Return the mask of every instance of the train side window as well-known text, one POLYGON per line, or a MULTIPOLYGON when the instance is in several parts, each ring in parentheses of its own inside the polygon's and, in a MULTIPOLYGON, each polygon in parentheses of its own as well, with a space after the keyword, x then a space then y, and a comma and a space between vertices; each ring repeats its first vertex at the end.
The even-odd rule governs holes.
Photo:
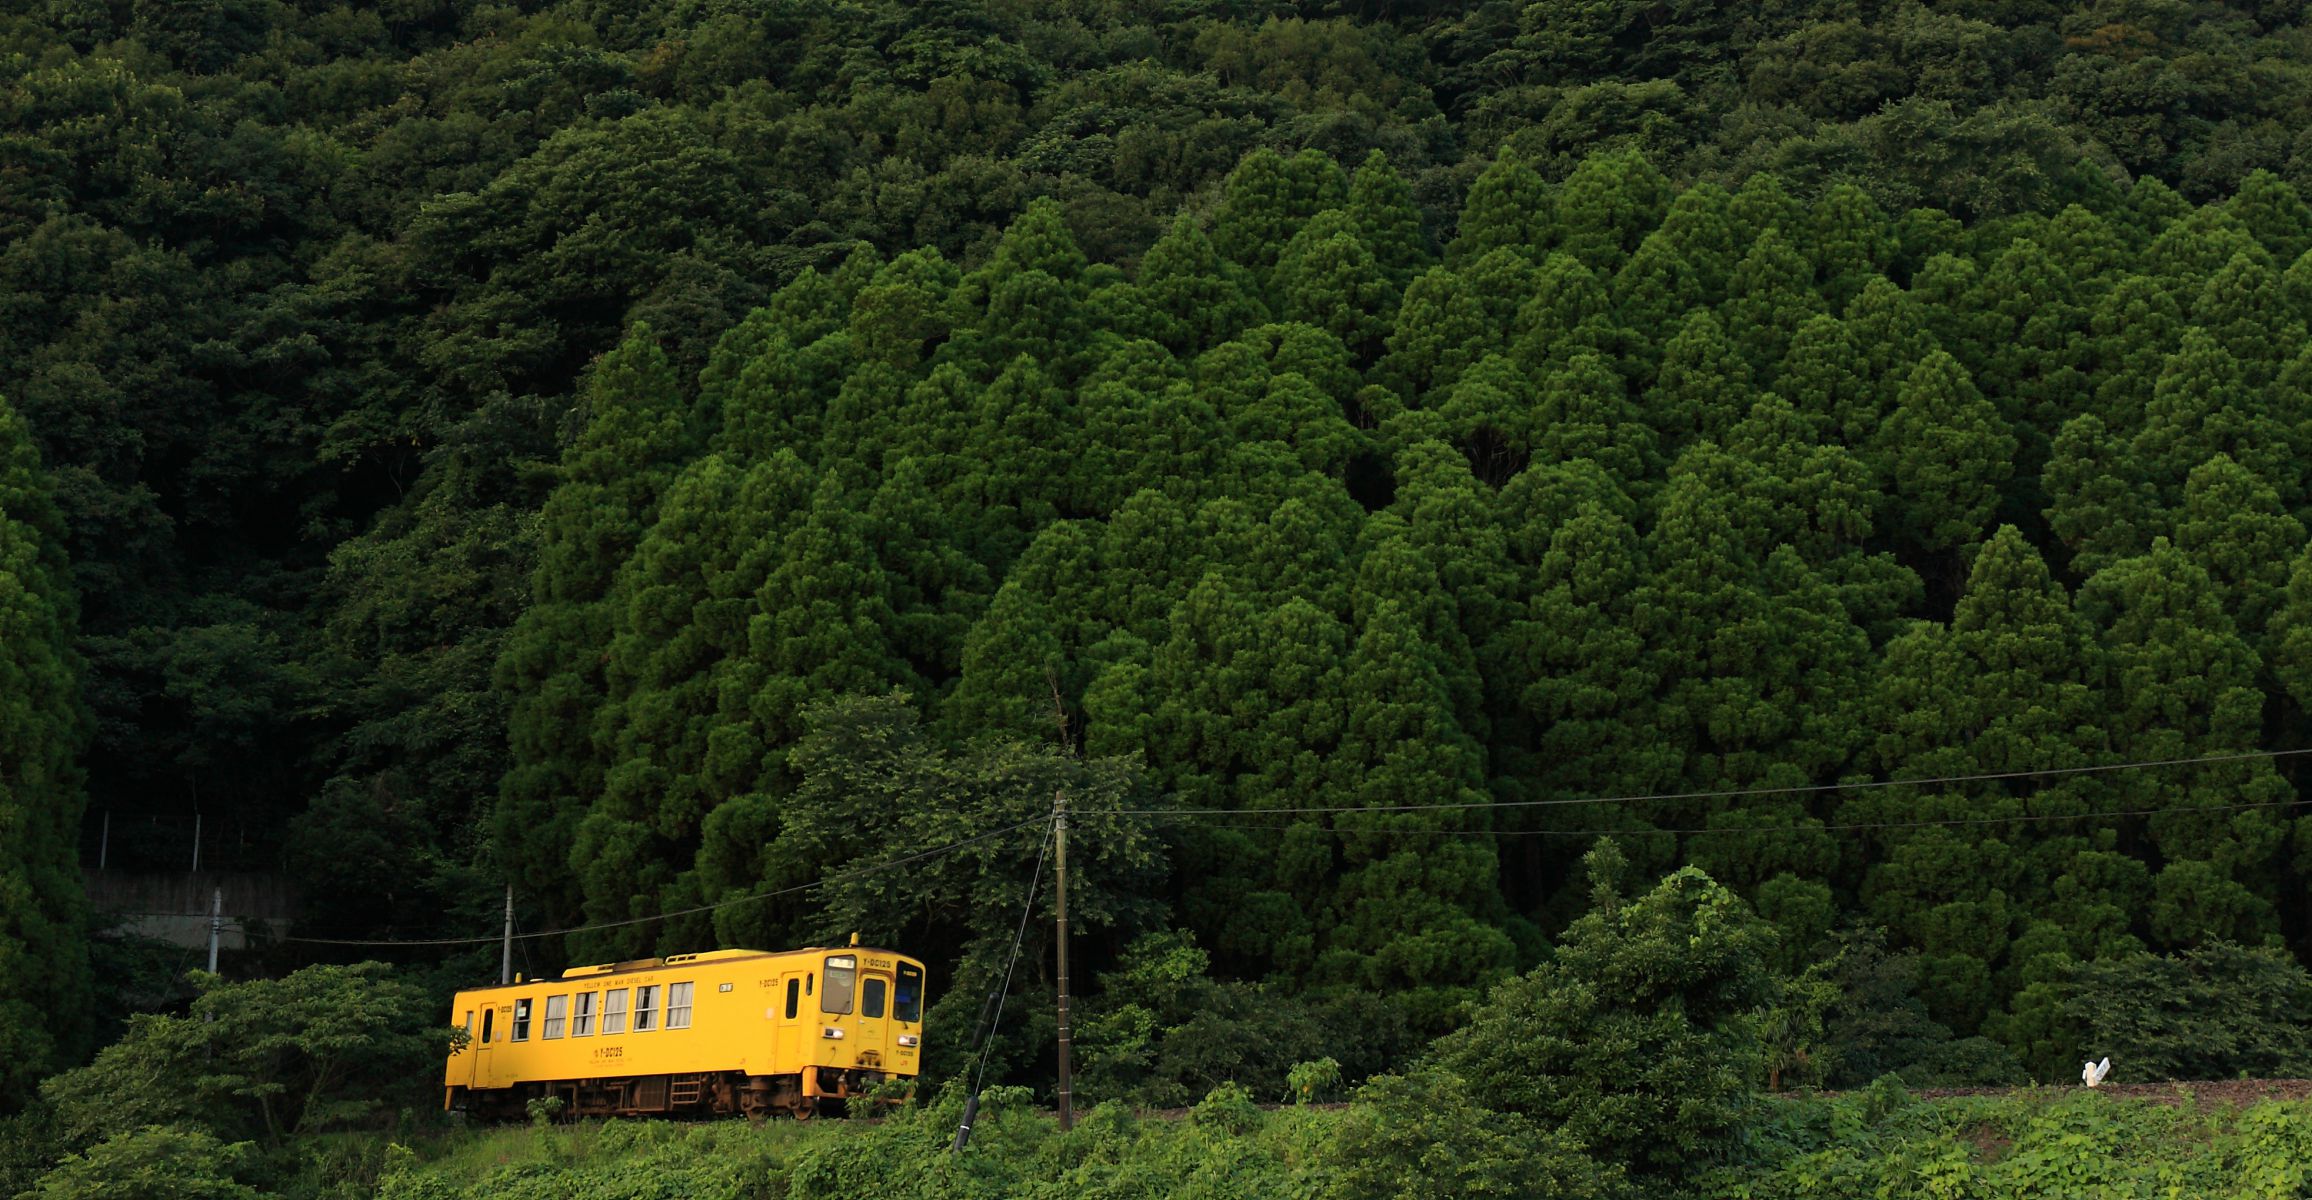
POLYGON ((785 1012, 785 1018, 792 1021, 798 1016, 801 982, 799 978, 790 977, 787 982, 785 1012))
POLYGON ((486 1045, 491 1043, 493 1037, 494 1015, 494 1008, 483 1010, 481 1033, 481 1042, 486 1045))
POLYGON ((860 1012, 863 1017, 872 1018, 881 1018, 885 1015, 886 984, 882 978, 871 976, 863 981, 860 998, 860 1012))
POLYGON ((679 982, 668 985, 666 1016, 666 1029, 688 1028, 691 1023, 692 998, 693 984, 689 982, 679 982))
POLYGON ((838 955, 827 958, 824 969, 828 977, 828 988, 820 995, 822 1012, 832 1014, 848 1014, 852 1011, 856 978, 856 957, 848 955, 838 955))
POLYGON ((526 997, 515 1001, 510 1041, 521 1042, 529 1039, 532 1001, 526 997))
POLYGON ((591 1036, 593 1032, 595 993, 589 992, 576 993, 572 1020, 571 1037, 591 1036))
POLYGON ((624 1033, 626 1026, 627 991, 623 988, 610 990, 604 993, 601 1030, 604 1035, 624 1033))
POLYGON ((923 988, 923 974, 921 968, 911 964, 903 963, 899 966, 894 996, 894 1017, 903 1022, 915 1022, 920 1020, 923 988))
POLYGON ((656 1027, 658 994, 659 988, 655 985, 646 985, 635 988, 633 1030, 638 1033, 652 1030, 656 1027))
POLYGON ((566 1024, 568 1001, 568 995, 554 995, 546 998, 542 1035, 542 1039, 559 1039, 563 1037, 566 1024))

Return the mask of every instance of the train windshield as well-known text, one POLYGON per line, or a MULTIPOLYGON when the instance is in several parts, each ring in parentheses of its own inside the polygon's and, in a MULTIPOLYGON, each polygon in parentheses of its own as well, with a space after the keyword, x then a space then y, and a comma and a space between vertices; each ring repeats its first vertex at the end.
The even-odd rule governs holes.
POLYGON ((832 1014, 847 1014, 852 1011, 856 973, 856 957, 850 955, 830 956, 825 963, 825 985, 821 990, 822 1012, 832 1014))
POLYGON ((896 984, 893 997, 893 1015, 899 1021, 912 1023, 920 1020, 923 988, 923 973, 920 967, 903 962, 898 968, 896 984))

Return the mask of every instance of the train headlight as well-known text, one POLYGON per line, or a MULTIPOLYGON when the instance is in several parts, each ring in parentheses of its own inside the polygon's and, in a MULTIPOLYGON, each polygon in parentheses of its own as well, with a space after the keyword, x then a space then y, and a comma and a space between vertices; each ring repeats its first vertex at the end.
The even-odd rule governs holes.
POLYGON ((920 1035, 910 1034, 902 1034, 897 1037, 897 1044, 903 1047, 917 1047, 920 1043, 920 1035))
POLYGON ((840 1039, 844 1037, 844 1030, 837 1027, 828 1026, 823 1028, 822 1034, 824 1038, 831 1039, 840 1039))

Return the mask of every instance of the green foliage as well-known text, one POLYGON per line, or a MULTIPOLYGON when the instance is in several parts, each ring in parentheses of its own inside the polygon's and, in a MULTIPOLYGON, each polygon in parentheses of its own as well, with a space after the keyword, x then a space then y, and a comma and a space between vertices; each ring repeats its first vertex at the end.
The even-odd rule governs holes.
MULTIPOLYGON (((1208 6, 427 6, 58 3, 14 18, 0 69, 13 175, 0 215, 0 792, 0 1096, 74 1059, 88 1004, 72 848, 88 808, 201 816, 239 866, 286 868, 311 896, 306 924, 403 936, 476 934, 509 879, 533 928, 652 918, 547 950, 589 956, 886 930, 976 988, 1033 846, 995 837, 887 892, 848 883, 807 901, 750 897, 1038 817, 1044 788, 1079 788, 1101 853, 1085 886, 1101 966, 1166 927, 1194 935, 1209 1007, 1276 1013, 1278 1057, 1307 1019, 1339 1026, 1349 1076, 1369 1076, 1547 949, 1581 908, 1571 831, 1617 829, 1645 871, 1698 863, 1780 927, 1784 968, 1845 919, 1867 915, 1916 987, 1824 1007, 1814 976, 1775 1033, 1793 1071, 1878 1014, 1887 1069, 1991 1073, 2070 1057, 2060 980, 2141 948, 2302 937, 2287 775, 2269 763, 1862 792, 1842 780, 2003 773, 2295 745, 2312 679, 2304 541, 2307 280, 2304 6, 1774 5, 1735 18, 1703 5, 1354 6, 1306 16, 1208 6), (1566 807, 1556 801, 1756 787, 1771 796, 1566 807), (1110 817, 1171 802, 1221 811, 1144 829, 1110 817)), ((1147 1039, 1119 1025, 1119 1088, 1207 1092, 1239 1056, 1262 1089, 1283 1070, 1139 996, 1147 1039)))
POLYGON ((1498 1111, 1478 1089, 1442 1071, 1430 1070, 1406 1076, 1381 1076, 1363 1088, 1321 1148, 1319 1195, 1332 1200, 1403 1200, 1436 1195, 1574 1200, 1618 1194, 1619 1173, 1586 1157, 1576 1134, 1526 1114, 1498 1111))
POLYGON ((140 1015, 125 1035, 88 1065, 46 1080, 41 1093, 55 1112, 58 1132, 68 1144, 83 1148, 109 1139, 132 1138, 148 1126, 176 1125, 224 1137, 261 1138, 274 1145, 292 1136, 368 1124, 406 1104, 431 1099, 441 1057, 465 1035, 433 1024, 437 1000, 379 963, 307 967, 281 979, 228 983, 211 976, 198 977, 203 989, 187 1016, 140 1015))
POLYGON ((76 848, 84 795, 84 769, 79 757, 89 729, 81 698, 81 662, 73 641, 76 611, 52 489, 27 425, 5 399, 0 399, 0 977, 0 1114, 14 1111, 35 1081, 80 1054, 90 1029, 86 906, 78 876, 76 848))
POLYGON ((1340 1064, 1330 1056, 1320 1059, 1296 1063, 1286 1074, 1288 1095, 1294 1104, 1305 1104, 1330 1100, 1341 1085, 1340 1064))
POLYGON ((1729 1156, 1749 1111, 1751 1090, 1764 1074, 1753 1012, 1772 992, 1765 957, 1774 935, 1741 900, 1695 869, 1678 870, 1642 896, 1623 897, 1600 850, 1590 857, 1598 906, 1567 929, 1551 962, 1497 988, 1468 1024, 1434 1045, 1429 1061, 1465 1081, 1489 1108, 1530 1118, 1639 1178, 1680 1178, 1729 1156))
MULTIPOLYGON (((1115 969, 1100 976, 1098 997, 1083 1007, 1075 1035, 1080 1074, 1077 1091, 1094 1102, 1119 1100, 1152 1107, 1180 1107, 1224 1084, 1234 1082, 1263 1087, 1282 1079, 1302 1101, 1308 1100, 1294 1074, 1328 1043, 1325 1028, 1304 1002, 1277 989, 1211 979, 1208 956, 1183 933, 1146 934, 1128 946, 1115 969)), ((1331 1085, 1312 1075, 1312 1089, 1339 1084, 1339 1064, 1333 1061, 1331 1085)))
POLYGON ((225 1144, 207 1132, 159 1126, 149 1126, 115 1134, 82 1153, 68 1156, 22 1196, 30 1200, 256 1200, 262 1194, 234 1177, 248 1166, 250 1143, 225 1144))
POLYGON ((2064 1002, 2068 1014, 2083 1026, 2093 1057, 2111 1056, 2116 1080, 2206 1079, 2295 1077, 2312 1067, 2312 1025, 2304 1017, 2312 976, 2285 951, 2218 941, 2163 957, 2146 953, 2080 965, 2071 978, 2064 1002))

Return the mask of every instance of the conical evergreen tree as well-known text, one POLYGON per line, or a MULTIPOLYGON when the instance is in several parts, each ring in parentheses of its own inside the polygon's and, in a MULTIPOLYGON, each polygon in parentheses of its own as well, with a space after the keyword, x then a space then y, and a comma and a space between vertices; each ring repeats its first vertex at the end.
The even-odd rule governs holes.
POLYGON ((75 1061, 91 1031, 87 907, 78 870, 77 849, 85 792, 80 757, 91 728, 80 697, 80 662, 73 642, 77 608, 63 551, 63 529, 30 430, 5 399, 0 399, 0 765, 0 913, 0 1097, 0 1111, 13 1110, 41 1079, 75 1061))
POLYGON ((2016 442, 1997 413, 1953 358, 1936 350, 1914 368, 1871 449, 1880 475, 1891 482, 1899 502, 1893 506, 1892 531, 1914 548, 1944 554, 1975 542, 1997 505, 2001 486, 2012 473, 2016 442))
POLYGON ((1726 285, 1742 255, 1735 238, 1731 193, 1712 181, 1701 181, 1679 191, 1669 204, 1657 230, 1643 235, 1649 239, 1658 232, 1666 248, 1675 249, 1691 270, 1699 287, 1699 303, 1713 307, 1724 301, 1726 285))
POLYGON ((1457 266, 1498 248, 1512 249, 1538 261, 1553 245, 1551 197, 1541 177, 1516 154, 1505 148, 1472 184, 1460 212, 1456 234, 1447 251, 1447 264, 1457 266))
POLYGON ((2174 518, 2175 547, 2208 574, 2216 602, 2252 648, 2265 649, 2264 630, 2285 599, 2290 567, 2308 542, 2304 525, 2286 510, 2270 485, 2223 454, 2194 469, 2187 481, 2182 508, 2174 518))
POLYGON ((1557 369, 1581 350, 1609 350, 1620 338, 1615 329, 1617 304, 1610 296, 1604 283, 1569 255, 1551 254, 1543 263, 1534 285, 1534 295, 1520 306, 1514 329, 1513 356, 1531 374, 1557 369))
POLYGON ((2293 186, 2267 170, 2259 167, 2247 174, 2224 207, 2272 256, 2275 262, 2288 265, 2312 249, 2312 206, 2307 205, 2293 186))
POLYGON ((2191 314, 2191 323, 2203 330, 2242 367, 2243 377, 2251 388, 2270 385, 2282 367, 2304 343, 2304 325, 2284 304, 2280 277, 2263 257, 2237 253, 2200 291, 2191 314))
POLYGON ((1379 373, 1412 402, 1450 387, 1470 364, 1483 356, 1489 335, 1500 336, 1498 327, 1490 329, 1483 304, 1464 287, 1458 275, 1443 268, 1433 268, 1414 279, 1404 292, 1402 303, 1386 341, 1388 353, 1379 365, 1379 373))
POLYGON ((1831 186, 1809 210, 1807 226, 1807 248, 1822 295, 1833 311, 1843 310, 1870 280, 1882 274, 1892 263, 1896 245, 1888 217, 1872 198, 1854 183, 1842 181, 1831 186))
POLYGON ((2098 303, 2090 317, 2088 358, 2095 380, 2094 415, 2100 417, 2108 430, 2128 436, 2140 428, 2165 362, 2181 343, 2184 327, 2181 310, 2173 295, 2154 278, 2132 275, 2116 283, 2098 303))
MULTIPOLYGON (((2079 612, 2099 630, 2112 688, 2103 718, 2114 739, 2126 745, 2131 756, 2162 759, 2236 754, 2261 744, 2263 699, 2255 684, 2260 668, 2254 652, 2236 635, 2216 582, 2161 538, 2146 556, 2113 564, 2087 581, 2080 591, 2079 612)), ((2282 803, 2294 793, 2268 760, 2218 763, 2178 770, 2163 778, 2142 775, 2114 780, 2128 809, 2159 809, 2149 822, 2151 837, 2166 865, 2159 873, 2146 932, 2162 945, 2181 946, 2217 939, 2251 942, 2277 932, 2277 918, 2270 901, 2287 826, 2277 812, 2238 806, 2282 803)))
POLYGON ((1376 353, 1396 306, 1396 294, 1380 264, 1358 235, 1353 220, 1338 209, 1320 214, 1300 229, 1278 256, 1272 280, 1272 294, 1285 320, 1304 323, 1329 331, 1363 360, 1376 353))
POLYGON ((2132 456, 2159 493, 2163 506, 2171 511, 2181 504, 2183 490, 2191 471, 2218 453, 2226 454, 2284 490, 2283 496, 2295 497, 2302 468, 2292 459, 2289 432, 2266 413, 2259 394, 2247 384, 2238 361, 2204 329, 2187 330, 2182 348, 2166 363, 2147 409, 2144 425, 2132 442, 2132 456))
MULTIPOLYGON (((1610 329, 1610 346, 1626 359, 1629 367, 1639 378, 1650 377, 1656 370, 1663 342, 1677 330, 1686 314, 1701 306, 1705 295, 1703 282, 1670 237, 1660 231, 1649 235, 1610 278, 1611 313, 1602 315, 1597 325, 1610 329)), ((1589 341, 1594 345, 1602 340, 1593 334, 1589 341)))
POLYGON ((1535 409, 1534 458, 1541 462, 1596 461, 1627 488, 1646 480, 1657 455, 1655 436, 1629 397, 1623 380, 1600 355, 1583 351, 1547 379, 1540 392, 1535 409))
POLYGON ((1381 150, 1374 149, 1354 174, 1349 189, 1347 210, 1362 241, 1372 250, 1374 257, 1396 285, 1401 287, 1434 258, 1412 190, 1381 150))
POLYGON ((1241 267, 1223 261, 1195 218, 1183 213, 1143 256, 1136 282, 1142 311, 1148 326, 1144 332, 1176 353, 1194 354, 1266 319, 1266 314, 1241 267))
POLYGON ((1843 314, 1849 336, 1863 358, 1865 380, 1876 390, 1879 413, 1890 412, 1912 367, 1938 346, 1917 300, 1884 276, 1868 280, 1843 314))
POLYGON ((1563 250, 1598 272, 1611 271, 1648 234, 1660 226, 1672 193, 1667 179, 1638 151, 1626 149, 1589 155, 1574 169, 1554 196, 1555 223, 1563 250))
POLYGON ((1365 617, 1342 677, 1345 718, 1337 760, 1352 803, 1371 810, 1443 802, 1478 806, 1428 814, 1339 814, 1343 872, 1332 908, 1336 914, 1314 970, 1319 982, 1350 983, 1393 996, 1416 1030, 1443 1032, 1478 990, 1508 970, 1515 959, 1511 939, 1482 916, 1499 902, 1489 882, 1497 873, 1491 846, 1472 838, 1412 838, 1418 845, 1406 846, 1403 831, 1484 829, 1483 755, 1478 741, 1455 722, 1446 682, 1436 668, 1435 649, 1421 637, 1414 619, 1394 600, 1379 600, 1365 617))
POLYGON ((1773 373, 1786 355, 1791 335, 1805 319, 1823 311, 1823 301, 1813 286, 1813 269, 1776 228, 1769 228, 1754 241, 1729 282, 1729 297, 1723 308, 1723 320, 1761 387, 1772 387, 1773 373))
MULTIPOLYGON (((2089 632, 2039 557, 2015 528, 2003 525, 1979 550, 1949 626, 1919 626, 1889 644, 1876 689, 1877 758, 1889 774, 1923 776, 2086 765, 2105 752, 2107 740, 2092 683, 2101 670, 2089 632)), ((1871 913, 1921 950, 1932 973, 1924 993, 1935 1018, 1960 1030, 1974 1030, 1993 1010, 1993 973, 2002 969, 2025 914, 2071 868, 2081 843, 2055 832, 2038 841, 2029 826, 2003 828, 1995 819, 2025 813, 2090 812, 2110 805, 2108 790, 2078 779, 2045 784, 1972 784, 1965 793, 1854 793, 1842 799, 1840 818, 1861 821, 1961 818, 1984 823, 1961 828, 1883 830, 1862 893, 1871 913)))
POLYGON ((949 336, 956 316, 953 301, 961 274, 934 250, 924 249, 900 255, 887 264, 854 297, 847 326, 852 342, 870 360, 884 363, 897 370, 913 370, 949 336))
POLYGON ((2129 246, 2103 217, 2079 204, 2066 206, 2036 239, 2074 282, 2097 297, 2108 289, 2132 258, 2129 246))
POLYGON ((1722 440, 1735 422, 1748 412, 1754 398, 1749 367, 1714 314, 1699 308, 1688 315, 1664 347, 1660 369, 1644 400, 1647 418, 1665 446, 1673 451, 1698 438, 1722 440))
POLYGON ((1817 431, 1819 437, 1852 446, 1870 445, 1886 415, 1868 376, 1868 362, 1843 321, 1826 314, 1809 318, 1793 335, 1789 352, 1778 370, 1776 389, 1817 431))
POLYGON ((1347 199, 1347 179, 1335 162, 1315 151, 1305 151, 1289 160, 1264 147, 1247 156, 1226 179, 1211 231, 1214 246, 1223 256, 1263 277, 1296 232, 1318 213, 1341 206, 1347 199))
POLYGON ((2242 223, 2219 206, 2209 205, 2193 210, 2171 223, 2153 240, 2141 258, 2148 272, 2158 277, 2186 304, 2239 253, 2260 257, 2268 254, 2242 223))
POLYGON ((2102 420, 2090 413, 2067 421, 2054 441, 2041 482, 2051 501, 2044 514, 2055 537, 2071 551, 2070 567, 2076 575, 2087 576, 2117 561, 2144 552, 2155 532, 2164 525, 2157 491, 2129 463, 2125 440, 2112 435, 2102 420))
POLYGON ((611 639, 614 611, 607 598, 615 573, 654 520, 660 494, 695 442, 687 405, 669 363, 646 328, 636 327, 620 347, 597 362, 585 385, 586 430, 563 457, 561 481, 540 515, 540 551, 532 582, 532 604, 517 623, 495 671, 496 684, 513 697, 507 725, 513 754, 492 819, 502 866, 525 893, 566 914, 575 904, 568 862, 579 818, 602 789, 604 764, 592 741, 592 724, 607 693, 602 649, 611 639))
POLYGON ((1488 355, 1443 395, 1434 398, 1436 415, 1443 420, 1443 432, 1454 439, 1479 477, 1497 485, 1523 471, 1532 456, 1536 432, 1535 411, 1536 389, 1524 372, 1510 360, 1499 355, 1488 355))

